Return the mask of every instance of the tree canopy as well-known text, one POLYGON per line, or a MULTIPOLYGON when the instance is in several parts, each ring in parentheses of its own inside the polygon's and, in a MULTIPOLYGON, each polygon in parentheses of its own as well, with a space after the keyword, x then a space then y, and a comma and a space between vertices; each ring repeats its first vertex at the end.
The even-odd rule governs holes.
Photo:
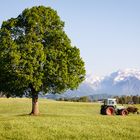
POLYGON ((10 96, 23 96, 25 90, 30 89, 31 95, 36 94, 40 91, 44 91, 46 93, 60 93, 65 91, 69 89, 74 89, 78 87, 80 83, 84 80, 85 74, 85 70, 84 63, 80 55, 80 50, 74 46, 71 45, 71 42, 64 30, 64 22, 61 20, 56 11, 49 7, 40 6, 36 6, 29 9, 25 9, 18 17, 9 19, 9 20, 3 22, 0 31, 0 91, 1 91, 10 96))

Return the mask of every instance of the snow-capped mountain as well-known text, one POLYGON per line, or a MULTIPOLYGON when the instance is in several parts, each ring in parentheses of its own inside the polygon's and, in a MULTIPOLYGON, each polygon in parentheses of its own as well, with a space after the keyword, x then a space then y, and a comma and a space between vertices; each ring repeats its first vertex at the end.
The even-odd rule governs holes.
POLYGON ((85 82, 84 80, 84 84, 90 85, 92 88, 92 89, 96 90, 98 87, 98 86, 104 78, 105 77, 97 77, 93 78, 93 76, 89 74, 86 76, 85 82))
POLYGON ((136 69, 127 69, 123 70, 118 70, 118 71, 113 73, 109 75, 104 77, 105 78, 101 78, 94 82, 92 84, 93 89, 95 89, 95 91, 94 92, 99 94, 104 93, 116 95, 138 95, 136 94, 140 95, 140 70, 136 69), (96 90, 95 88, 96 86, 96 90))
MULTIPOLYGON (((61 97, 68 98, 78 97, 85 96, 98 96, 98 94, 101 98, 101 95, 116 95, 140 95, 140 70, 136 69, 127 69, 123 70, 119 70, 115 72, 111 73, 111 74, 104 77, 99 77, 93 78, 93 76, 89 74, 88 76, 87 74, 85 81, 81 84, 77 90, 73 90, 73 91, 70 90, 63 94, 59 95, 57 95, 57 98, 61 97)), ((48 96, 50 96, 49 94, 48 96)))
POLYGON ((140 70, 136 69, 127 69, 123 70, 119 70, 115 72, 111 73, 111 74, 104 77, 99 77, 93 78, 93 76, 92 75, 88 75, 86 76, 86 80, 82 83, 78 89, 73 91, 69 91, 69 95, 70 94, 74 96, 75 95, 82 96, 98 94, 102 94, 117 95, 140 95, 140 70))

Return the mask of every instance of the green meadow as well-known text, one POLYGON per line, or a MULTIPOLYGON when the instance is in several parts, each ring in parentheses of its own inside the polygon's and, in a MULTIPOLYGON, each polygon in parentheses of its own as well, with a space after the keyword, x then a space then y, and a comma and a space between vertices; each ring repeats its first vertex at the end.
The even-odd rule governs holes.
MULTIPOLYGON (((39 99, 40 116, 32 116, 28 115, 31 110, 31 99, 24 99, 14 98, 16 99, 10 98, 11 99, 4 98, 0 98, 0 140, 140 140, 140 115, 134 114, 130 114, 127 116, 103 116, 99 114, 100 110, 100 104, 90 103, 85 103, 63 102, 54 101, 43 99, 39 99)), ((140 109, 140 105, 136 106, 140 109)))

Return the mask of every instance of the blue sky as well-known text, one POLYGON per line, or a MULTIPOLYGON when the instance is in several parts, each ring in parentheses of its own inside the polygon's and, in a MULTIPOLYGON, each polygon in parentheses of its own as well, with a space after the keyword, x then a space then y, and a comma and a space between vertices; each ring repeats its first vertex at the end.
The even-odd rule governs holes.
POLYGON ((56 10, 63 21, 65 21, 65 30, 71 40, 73 45, 77 46, 81 51, 81 56, 85 62, 86 66, 87 73, 91 73, 95 76, 102 76, 110 73, 119 69, 131 68, 135 68, 140 69, 140 0, 19 0, 0 0, 0 25, 4 19, 6 20, 12 17, 16 17, 26 8, 34 6, 41 5, 50 6, 56 10))

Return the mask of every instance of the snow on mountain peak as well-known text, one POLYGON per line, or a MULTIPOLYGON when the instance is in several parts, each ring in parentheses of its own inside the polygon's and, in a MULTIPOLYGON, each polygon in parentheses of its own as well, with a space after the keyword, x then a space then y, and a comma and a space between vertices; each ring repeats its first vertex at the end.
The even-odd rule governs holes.
POLYGON ((123 95, 127 94, 132 95, 139 94, 140 92, 140 70, 136 69, 126 69, 122 70, 119 70, 115 72, 111 73, 111 74, 101 78, 99 77, 94 78, 90 77, 90 81, 88 76, 85 82, 86 83, 93 89, 95 93, 103 93, 123 95))
POLYGON ((134 77, 138 79, 139 81, 140 79, 140 70, 136 69, 126 69, 124 70, 119 70, 117 73, 119 74, 114 78, 114 82, 117 82, 122 81, 129 77, 134 77))
POLYGON ((110 75, 103 77, 94 77, 93 75, 89 74, 87 74, 85 81, 86 83, 91 84, 96 86, 101 82, 107 79, 112 79, 114 82, 115 83, 125 80, 126 78, 133 77, 138 78, 136 79, 140 80, 140 70, 138 69, 134 69, 126 68, 128 69, 120 70, 119 70, 115 72, 110 74, 110 75))
POLYGON ((101 82, 104 78, 105 77, 100 77, 96 76, 95 78, 92 74, 87 74, 86 77, 85 82, 89 84, 95 84, 96 82, 96 84, 101 82))

